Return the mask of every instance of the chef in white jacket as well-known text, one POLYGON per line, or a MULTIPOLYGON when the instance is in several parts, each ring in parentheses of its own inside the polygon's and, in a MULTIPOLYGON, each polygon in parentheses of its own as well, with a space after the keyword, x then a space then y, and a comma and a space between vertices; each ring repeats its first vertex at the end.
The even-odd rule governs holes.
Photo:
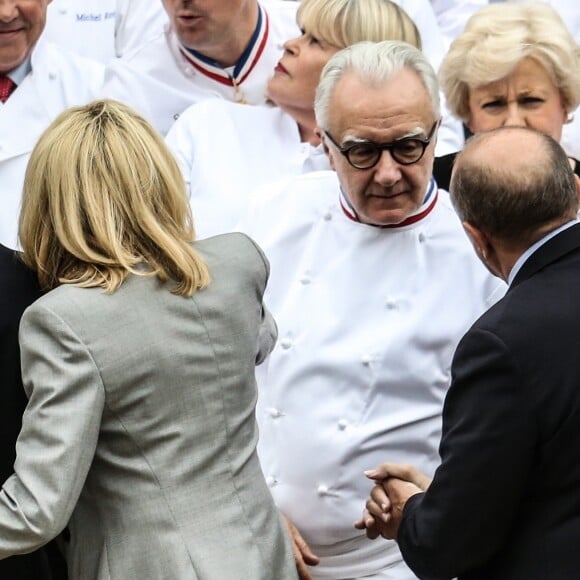
POLYGON ((163 33, 126 56, 111 63, 107 68, 103 95, 123 101, 137 110, 162 134, 166 135, 171 125, 188 106, 208 98, 220 98, 247 104, 264 104, 266 100, 266 83, 282 53, 282 44, 299 33, 295 19, 297 3, 287 0, 271 0, 261 3, 256 0, 223 0, 199 6, 195 3, 185 3, 180 0, 162 0, 170 21, 163 33))
POLYGON ((317 132, 314 114, 314 96, 323 66, 340 49, 359 41, 402 40, 420 47, 420 38, 416 26, 403 9, 389 0, 301 0, 296 18, 302 34, 284 43, 285 51, 267 85, 267 95, 274 106, 241 107, 229 101, 212 99, 189 107, 173 125, 166 139, 180 166, 187 185, 198 237, 205 237, 234 230, 247 208, 253 192, 261 186, 293 175, 331 168, 317 132), (215 171, 216 160, 228 170, 215 171))
MULTIPOLYGON (((394 541, 377 545, 353 527, 371 487, 362 472, 385 458, 418 465, 429 474, 437 467, 442 403, 450 381, 450 362, 459 339, 480 314, 504 293, 505 285, 492 277, 476 258, 445 191, 438 191, 431 174, 440 113, 436 74, 420 51, 403 42, 359 43, 334 55, 324 69, 314 109, 334 171, 315 172, 293 178, 257 197, 242 226, 264 249, 272 266, 266 301, 278 322, 280 340, 265 365, 258 372, 259 400, 257 414, 260 427, 259 454, 265 476, 279 508, 288 520, 297 547, 301 537, 320 560, 317 566, 303 567, 303 576, 330 580, 359 579, 411 580, 415 577, 405 565, 394 541)), ((307 562, 314 559, 303 549, 307 562)))
POLYGON ((56 116, 66 108, 87 102, 96 96, 102 85, 104 68, 98 63, 63 52, 40 37, 45 24, 47 6, 50 0, 13 0, 9 2, 0 2, 0 32, 10 34, 9 41, 0 39, 0 84, 6 82, 2 77, 10 79, 12 86, 10 95, 4 103, 0 103, 0 243, 11 248, 17 248, 17 230, 21 193, 27 161, 38 138, 56 116))
POLYGON ((52 0, 48 10, 47 24, 43 34, 46 39, 59 45, 64 49, 105 64, 115 58, 120 57, 161 33, 167 20, 167 15, 160 0, 52 0))
MULTIPOLYGON (((166 139, 180 166, 187 184, 198 237, 205 237, 233 230, 246 209, 252 193, 261 186, 289 176, 330 167, 321 146, 314 116, 314 95, 323 65, 340 49, 360 41, 403 40, 417 47, 423 46, 421 34, 413 20, 401 6, 388 0, 302 0, 297 11, 297 21, 302 34, 285 42, 284 53, 267 85, 267 94, 271 103, 277 106, 240 107, 229 101, 213 99, 190 106, 171 127, 166 139), (228 169, 217 171, 215 165, 216 161, 228 169)), ((437 153, 454 151, 462 136, 456 134, 457 121, 446 116, 438 133, 437 153)), ((432 32, 428 27, 424 35, 431 35, 430 46, 435 41, 432 32)), ((418 13, 419 4, 413 9, 418 13)))

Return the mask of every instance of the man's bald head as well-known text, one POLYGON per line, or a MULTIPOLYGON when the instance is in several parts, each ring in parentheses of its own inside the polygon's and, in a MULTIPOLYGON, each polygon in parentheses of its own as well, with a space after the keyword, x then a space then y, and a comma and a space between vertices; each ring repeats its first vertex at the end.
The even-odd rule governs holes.
POLYGON ((456 160, 450 188, 454 205, 462 221, 467 222, 489 235, 500 238, 508 242, 529 242, 550 230, 574 218, 578 205, 575 178, 566 154, 557 142, 550 137, 532 129, 521 127, 504 127, 492 131, 480 133, 470 139, 456 160))

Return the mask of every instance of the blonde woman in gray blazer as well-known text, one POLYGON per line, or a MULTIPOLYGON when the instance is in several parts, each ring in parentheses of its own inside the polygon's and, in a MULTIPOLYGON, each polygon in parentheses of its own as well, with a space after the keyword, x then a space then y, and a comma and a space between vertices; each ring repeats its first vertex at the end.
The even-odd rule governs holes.
POLYGON ((0 558, 31 551, 67 529, 65 545, 70 577, 79 580, 277 580, 297 578, 291 548, 261 471, 256 454, 254 366, 270 352, 276 336, 275 324, 261 304, 269 268, 264 256, 249 238, 236 233, 196 242, 180 172, 161 139, 147 123, 123 105, 110 101, 99 101, 64 112, 42 136, 31 157, 25 181, 20 233, 25 262, 36 271, 43 288, 53 289, 25 312, 20 328, 23 380, 29 401, 18 442, 14 472, 0 491, 0 558))

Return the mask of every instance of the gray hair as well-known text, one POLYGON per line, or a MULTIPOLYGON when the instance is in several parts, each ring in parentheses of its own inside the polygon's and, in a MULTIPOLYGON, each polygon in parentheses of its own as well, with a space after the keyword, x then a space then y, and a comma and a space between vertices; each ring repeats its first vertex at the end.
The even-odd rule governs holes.
POLYGON ((419 76, 430 98, 435 119, 440 117, 440 103, 438 83, 436 73, 421 51, 405 42, 397 41, 383 41, 378 43, 368 42, 361 42, 350 46, 336 53, 324 67, 316 93, 314 108, 317 123, 320 128, 327 128, 329 113, 329 104, 336 85, 345 72, 349 70, 354 71, 361 80, 370 84, 379 84, 387 81, 402 69, 407 68, 412 70, 419 76))

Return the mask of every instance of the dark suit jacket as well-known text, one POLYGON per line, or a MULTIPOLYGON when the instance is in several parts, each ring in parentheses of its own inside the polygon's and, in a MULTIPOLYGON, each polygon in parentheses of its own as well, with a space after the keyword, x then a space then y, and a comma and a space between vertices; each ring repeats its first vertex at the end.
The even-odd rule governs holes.
POLYGON ((405 560, 421 579, 458 577, 463 580, 572 580, 580 577, 580 225, 575 225, 546 242, 526 261, 504 298, 476 322, 459 344, 452 366, 452 382, 443 411, 442 462, 427 493, 411 497, 406 505, 398 539, 405 560))
MULTIPOLYGON (((0 422, 0 482, 4 482, 13 472, 15 456, 15 445, 21 426, 21 419, 27 400, 21 381, 18 333, 20 318, 25 308, 41 295, 35 275, 24 266, 13 251, 0 245, 0 385, 1 389, 0 422)), ((8 580, 45 580, 67 577, 63 575, 64 564, 52 545, 47 548, 30 554, 8 558, 0 561, 0 578, 8 580)))

